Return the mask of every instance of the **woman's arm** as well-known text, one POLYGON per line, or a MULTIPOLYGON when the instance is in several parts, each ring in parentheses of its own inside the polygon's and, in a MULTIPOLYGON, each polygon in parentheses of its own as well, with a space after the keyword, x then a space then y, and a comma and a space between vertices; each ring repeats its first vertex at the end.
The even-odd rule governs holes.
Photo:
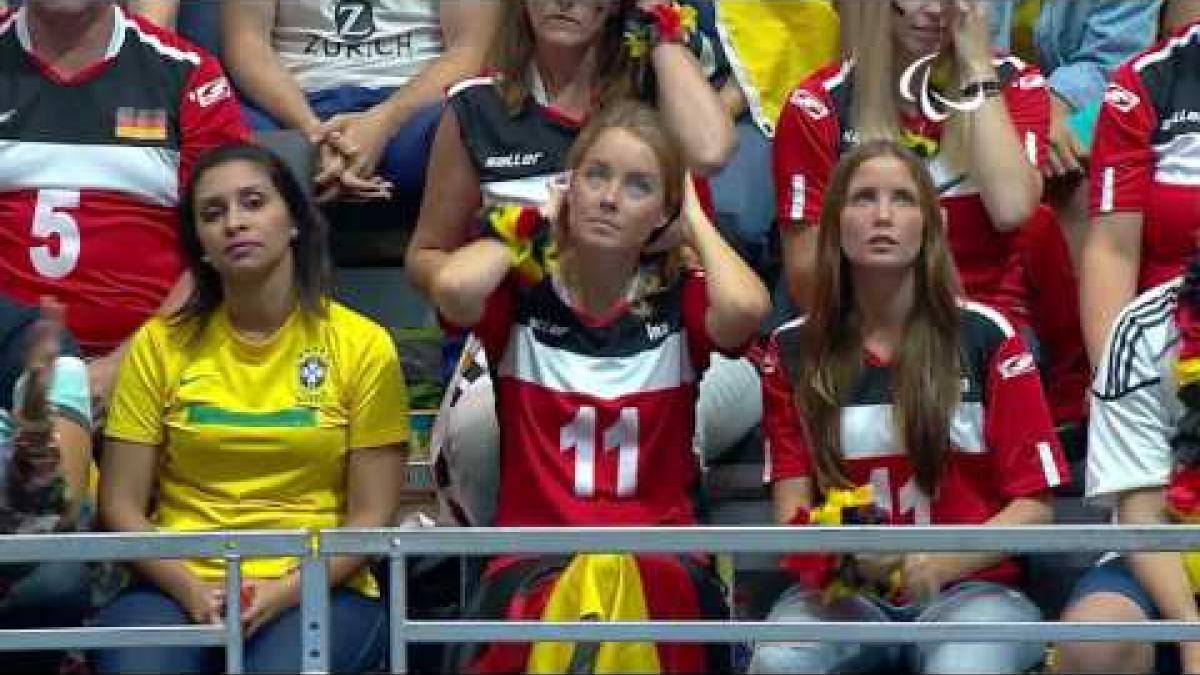
MULTIPOLYGON (((962 553, 946 554, 911 553, 904 556, 903 571, 906 588, 924 597, 932 596, 946 584, 997 564, 1006 558, 1008 554, 988 552, 971 554, 962 553)), ((1015 526, 1046 525, 1052 522, 1051 494, 1049 490, 1035 495, 1015 499, 991 518, 984 522, 984 526, 1004 527, 1015 526)))
POLYGON ((707 332, 715 345, 726 352, 741 349, 758 330, 762 322, 771 309, 770 297, 758 276, 725 241, 705 214, 696 195, 692 181, 689 177, 685 182, 685 198, 683 216, 687 241, 698 254, 704 272, 709 305, 705 319, 707 332))
MULTIPOLYGON (((106 443, 100 471, 99 510, 100 522, 104 528, 117 532, 153 532, 157 529, 147 516, 155 486, 158 467, 158 449, 152 446, 110 439, 106 443)), ((220 621, 221 611, 218 592, 204 583, 181 560, 144 560, 133 563, 139 574, 179 602, 194 623, 211 623, 220 621)))
MULTIPOLYGON (((1149 593, 1164 619, 1180 621, 1200 621, 1200 613, 1179 552, 1137 552, 1128 555, 1128 563, 1135 577, 1149 593)), ((1150 488, 1131 491, 1119 496, 1117 508, 1118 523, 1122 525, 1158 525, 1167 523, 1165 507, 1165 490, 1161 488, 1150 488)))
POLYGON ((389 142, 419 110, 444 101, 446 91, 455 83, 477 74, 482 70, 485 53, 497 26, 497 3, 472 0, 443 0, 439 5, 439 19, 445 46, 443 53, 434 59, 404 86, 399 87, 384 101, 364 112, 346 112, 336 115, 326 122, 328 132, 341 134, 346 147, 353 150, 353 157, 349 159, 343 183, 353 184, 374 174, 389 142))
POLYGON ((239 90, 255 105, 261 108, 286 127, 301 130, 314 142, 319 142, 321 135, 321 121, 310 107, 300 86, 279 59, 272 46, 270 37, 274 26, 278 0, 222 0, 220 15, 221 36, 223 48, 223 61, 239 90))
POLYGON ((418 221, 408 246, 405 263, 410 278, 416 287, 429 298, 433 298, 434 281, 439 271, 445 267, 451 253, 470 239, 469 227, 481 204, 479 176, 462 141, 457 116, 449 105, 443 115, 434 139, 427 174, 429 178, 424 193, 418 221))
MULTIPOLYGON (((968 172, 978 187, 982 200, 994 227, 1000 231, 1016 230, 1031 217, 1042 194, 1042 180, 1040 172, 1030 161, 1002 96, 983 97, 982 104, 961 121, 966 128, 964 153, 968 172)), ((967 3, 968 10, 961 14, 955 36, 955 45, 958 56, 960 84, 964 86, 988 80, 998 81, 989 44, 985 11, 978 3, 967 3)))
POLYGON ((1085 235, 1081 258, 1080 293, 1081 320, 1087 352, 1093 364, 1100 358, 1109 332, 1121 310, 1136 294, 1142 244, 1143 214, 1135 212, 1118 212, 1095 216, 1085 235))
POLYGON ((812 509, 812 478, 792 478, 775 481, 772 486, 772 496, 776 523, 783 525, 791 524, 797 512, 802 509, 806 511, 812 509))
POLYGON ((658 90, 657 105, 670 128, 678 135, 690 168, 700 175, 710 175, 720 170, 736 147, 736 138, 730 116, 721 98, 705 78, 701 68, 690 51, 682 44, 664 43, 655 47, 651 55, 655 71, 658 90))
POLYGON ((508 275, 512 262, 512 255, 508 247, 500 241, 492 239, 480 239, 446 256, 445 262, 434 278, 431 295, 434 304, 443 317, 454 325, 462 327, 476 326, 482 318, 487 300, 508 275))

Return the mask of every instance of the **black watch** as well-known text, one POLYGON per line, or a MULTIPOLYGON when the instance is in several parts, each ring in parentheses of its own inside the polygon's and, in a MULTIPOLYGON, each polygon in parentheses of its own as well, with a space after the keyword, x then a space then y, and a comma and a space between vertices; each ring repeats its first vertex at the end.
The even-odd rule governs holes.
POLYGON ((996 78, 989 78, 987 79, 977 80, 966 85, 961 89, 961 94, 964 99, 972 100, 978 97, 989 98, 1001 96, 1002 91, 1001 84, 996 78))

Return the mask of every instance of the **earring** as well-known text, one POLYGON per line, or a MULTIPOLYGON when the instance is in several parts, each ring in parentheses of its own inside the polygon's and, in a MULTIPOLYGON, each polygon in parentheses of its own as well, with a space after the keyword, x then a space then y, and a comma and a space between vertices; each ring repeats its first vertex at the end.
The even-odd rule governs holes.
POLYGON ((291 237, 292 239, 296 239, 299 235, 299 231, 297 227, 292 227, 290 231, 291 237))
POLYGON ((211 262, 211 257, 207 254, 203 254, 200 258, 201 262, 206 264, 210 264, 211 262))

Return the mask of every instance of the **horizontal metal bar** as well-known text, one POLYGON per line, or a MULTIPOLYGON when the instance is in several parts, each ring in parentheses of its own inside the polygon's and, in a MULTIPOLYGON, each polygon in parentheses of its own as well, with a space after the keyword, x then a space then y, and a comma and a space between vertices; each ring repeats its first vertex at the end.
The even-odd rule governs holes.
POLYGON ((599 641, 660 641, 697 643, 826 641, 862 643, 1111 641, 1162 642, 1194 641, 1200 639, 1200 623, 1166 622, 1119 623, 977 622, 913 623, 853 622, 802 623, 796 622, 597 622, 587 623, 490 621, 412 621, 406 623, 406 637, 409 642, 453 643, 458 642, 599 641))
POLYGON ((1107 525, 1053 526, 1020 527, 938 526, 918 527, 734 527, 606 528, 443 528, 323 530, 320 549, 326 554, 460 554, 544 553, 628 551, 633 552, 734 552, 757 553, 784 552, 1031 552, 1184 551, 1200 549, 1200 526, 1174 525, 1128 527, 1107 525))
POLYGON ((114 533, 78 533, 43 535, 0 535, 0 563, 43 561, 85 561, 212 557, 222 557, 235 553, 245 558, 292 556, 304 556, 310 551, 309 534, 303 531, 255 531, 182 533, 166 532, 114 533))
POLYGON ((104 627, 57 629, 25 629, 0 631, 0 651, 85 649, 158 646, 222 646, 225 641, 224 627, 218 625, 205 626, 163 626, 132 628, 108 628, 104 627))

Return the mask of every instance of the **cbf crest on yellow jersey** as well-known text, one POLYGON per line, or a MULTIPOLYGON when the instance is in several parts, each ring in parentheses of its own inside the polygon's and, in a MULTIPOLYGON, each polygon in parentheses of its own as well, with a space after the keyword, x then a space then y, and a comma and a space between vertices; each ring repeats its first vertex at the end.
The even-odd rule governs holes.
POLYGON ((297 405, 310 406, 317 406, 321 404, 330 365, 327 350, 319 346, 314 346, 301 352, 297 369, 297 405))
MULTIPOLYGON (((233 330, 223 309, 217 312, 203 332, 192 340, 193 331, 160 318, 152 319, 137 333, 121 368, 105 433, 114 439, 159 447, 158 501, 153 521, 164 531, 319 528, 340 526, 346 509, 346 458, 354 449, 401 445, 408 440, 407 394, 394 344, 384 328, 336 303, 330 303, 326 318, 294 312, 274 335, 262 341, 249 341, 233 330)), ((296 565, 294 559, 248 560, 244 569, 248 577, 280 577, 296 565)), ((190 561, 201 578, 214 581, 224 576, 221 560, 190 561)), ((365 571, 350 585, 370 594, 376 589, 365 571)))

